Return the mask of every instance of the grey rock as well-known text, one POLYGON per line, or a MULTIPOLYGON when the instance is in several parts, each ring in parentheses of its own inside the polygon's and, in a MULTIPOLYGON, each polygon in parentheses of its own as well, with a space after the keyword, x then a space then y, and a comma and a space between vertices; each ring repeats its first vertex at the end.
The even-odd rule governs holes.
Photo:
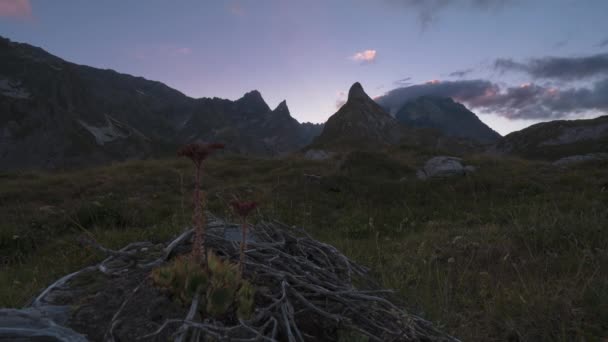
POLYGON ((327 159, 331 157, 331 154, 325 151, 326 150, 321 150, 311 149, 306 152, 304 156, 305 159, 314 160, 323 160, 327 159))
POLYGON ((564 127, 558 136, 552 139, 542 141, 538 146, 545 146, 566 145, 581 141, 597 140, 608 135, 608 123, 603 123, 603 124, 575 127, 564 127))
POLYGON ((464 166, 461 158, 446 156, 438 156, 430 159, 425 163, 424 167, 417 171, 417 177, 422 180, 430 178, 440 178, 463 175, 474 172, 476 169, 472 166, 464 166))
POLYGON ((48 310, 43 310, 36 308, 12 309, 0 309, 0 340, 21 341, 37 341, 60 342, 85 342, 88 340, 84 336, 68 328, 59 325, 52 319, 54 315, 58 315, 61 311, 55 307, 48 310))
POLYGON ((561 158, 551 163, 555 166, 566 166, 579 163, 591 161, 608 160, 608 153, 589 153, 591 154, 579 155, 575 155, 561 158))

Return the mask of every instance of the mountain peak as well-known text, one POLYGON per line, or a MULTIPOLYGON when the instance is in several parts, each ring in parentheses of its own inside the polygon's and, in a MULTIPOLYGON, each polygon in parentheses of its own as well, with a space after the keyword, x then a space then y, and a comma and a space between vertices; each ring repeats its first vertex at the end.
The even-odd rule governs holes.
POLYGON ((402 123, 415 127, 426 128, 433 128, 438 129, 448 136, 467 138, 475 140, 482 143, 490 143, 495 141, 500 138, 500 135, 489 127, 478 118, 477 115, 469 110, 463 105, 455 101, 449 97, 444 97, 433 95, 424 95, 407 101, 395 114, 395 118, 402 123))
POLYGON ((348 97, 348 101, 354 100, 357 99, 370 99, 368 95, 365 92, 362 86, 359 82, 355 82, 351 87, 349 91, 348 97))
POLYGON ((251 113, 264 114, 271 110, 270 109, 261 94, 258 90, 253 90, 246 93, 239 99, 235 102, 240 106, 244 106, 242 108, 244 112, 251 113))
POLYGON ((289 112, 288 106, 287 105, 286 100, 283 100, 283 101, 279 103, 277 107, 276 107, 274 111, 276 112, 279 111, 285 111, 289 112))
POLYGON ((262 99, 262 97, 261 93, 257 90, 251 90, 243 95, 242 98, 243 99, 262 99))
POLYGON ((285 100, 283 100, 283 101, 279 103, 277 107, 272 111, 273 116, 276 117, 286 117, 291 118, 291 115, 289 109, 285 100))
POLYGON ((366 148, 370 146, 379 146, 395 143, 399 141, 402 135, 402 129, 396 120, 386 112, 367 95, 358 81, 350 87, 347 103, 328 119, 324 126, 323 130, 313 143, 317 147, 322 146, 326 147, 331 146, 335 147, 339 146, 352 148, 354 146, 361 148, 366 148))

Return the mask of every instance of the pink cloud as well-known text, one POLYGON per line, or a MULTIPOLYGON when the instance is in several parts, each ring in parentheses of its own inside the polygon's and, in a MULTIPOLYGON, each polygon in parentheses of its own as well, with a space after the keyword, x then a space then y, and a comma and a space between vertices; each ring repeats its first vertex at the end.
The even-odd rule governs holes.
POLYGON ((358 62, 362 64, 371 63, 375 61, 377 55, 377 51, 372 49, 368 49, 368 50, 361 51, 356 53, 350 57, 353 61, 358 62))
POLYGON ((0 17, 30 18, 32 14, 32 10, 31 5, 29 0, 0 0, 0 17))
POLYGON ((236 2, 229 5, 228 4, 228 9, 229 11, 232 15, 241 17, 245 15, 245 10, 243 6, 240 3, 236 2))

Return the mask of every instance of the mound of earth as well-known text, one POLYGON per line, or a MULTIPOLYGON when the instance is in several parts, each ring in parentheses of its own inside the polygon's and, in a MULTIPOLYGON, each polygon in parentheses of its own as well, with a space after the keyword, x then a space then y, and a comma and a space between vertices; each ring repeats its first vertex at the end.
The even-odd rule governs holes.
MULTIPOLYGON (((166 245, 143 242, 132 243, 118 251, 106 249, 90 239, 83 242, 109 255, 104 261, 65 276, 47 288, 25 308, 20 310, 2 310, 0 318, 0 339, 43 341, 161 341, 176 340, 199 341, 211 336, 214 341, 409 341, 456 341, 423 319, 408 312, 395 303, 390 291, 377 287, 365 268, 348 259, 333 247, 313 239, 300 229, 275 222, 262 222, 254 226, 245 261, 245 276, 256 288, 254 313, 248 321, 241 320, 230 314, 214 318, 192 315, 196 311, 175 301, 164 291, 156 287, 149 276, 151 271, 174 257, 191 251, 192 230, 187 231, 166 245)), ((238 260, 238 228, 208 214, 206 245, 221 257, 234 261, 238 260)))

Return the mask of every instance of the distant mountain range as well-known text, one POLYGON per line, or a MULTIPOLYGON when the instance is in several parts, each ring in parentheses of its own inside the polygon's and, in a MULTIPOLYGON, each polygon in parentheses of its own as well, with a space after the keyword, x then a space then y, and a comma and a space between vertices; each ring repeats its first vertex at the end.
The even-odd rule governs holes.
POLYGON ((279 155, 293 151, 307 145, 321 131, 322 125, 300 123, 291 117, 287 104, 283 102, 274 110, 270 109, 258 91, 252 91, 235 101, 216 98, 193 99, 159 82, 67 62, 36 47, 11 41, 0 37, 0 170, 28 168, 59 168, 94 164, 117 160, 152 157, 173 154, 179 145, 199 139, 224 142, 232 151, 268 155, 279 155))
POLYGON ((116 72, 71 63, 27 44, 17 43, 0 37, 0 170, 39 168, 53 169, 105 163, 110 161, 173 155, 180 144, 199 140, 225 143, 230 151, 265 156, 279 156, 304 149, 367 149, 395 145, 455 153, 489 151, 493 153, 518 155, 523 157, 551 159, 579 153, 608 152, 608 116, 590 120, 560 121, 538 124, 503 137, 482 122, 473 112, 449 98, 426 96, 411 98, 379 98, 374 101, 365 93, 361 84, 355 83, 350 89, 347 102, 324 124, 300 123, 292 117, 285 100, 272 110, 258 91, 252 90, 236 101, 217 98, 191 98, 159 82, 116 72))

